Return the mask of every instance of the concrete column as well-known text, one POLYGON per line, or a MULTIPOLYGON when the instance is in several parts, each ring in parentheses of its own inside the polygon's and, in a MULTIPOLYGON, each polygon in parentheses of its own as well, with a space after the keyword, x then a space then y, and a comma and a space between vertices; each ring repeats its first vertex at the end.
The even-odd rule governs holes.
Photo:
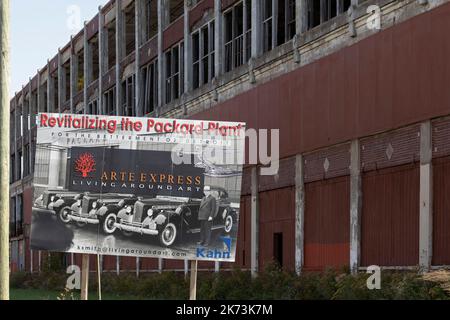
POLYGON ((57 74, 58 80, 57 78, 58 84, 58 95, 57 99, 58 103, 58 106, 56 106, 56 110, 60 113, 62 112, 63 96, 63 87, 64 89, 63 83, 65 75, 64 76, 62 65, 62 56, 61 51, 62 50, 58 49, 58 63, 58 69, 57 74))
POLYGON ((41 261, 42 263, 41 251, 38 251, 38 271, 40 274, 41 270, 41 261))
POLYGON ((87 91, 89 81, 90 81, 89 71, 93 69, 89 69, 89 55, 90 57, 89 50, 90 52, 89 45, 87 39, 87 21, 85 21, 84 24, 84 48, 83 52, 84 56, 84 64, 83 68, 84 68, 83 90, 84 112, 82 113, 86 114, 87 112, 87 106, 89 102, 88 99, 88 89, 87 91))
POLYGON ((296 155, 295 172, 295 269, 297 274, 300 274, 304 263, 304 227, 305 205, 305 193, 304 178, 303 155, 296 155))
POLYGON ((122 94, 121 73, 120 66, 124 53, 124 44, 123 21, 123 12, 121 8, 121 0, 116 0, 115 4, 116 16, 116 67, 115 65, 116 73, 116 111, 118 116, 122 116, 122 94))
POLYGON ((140 258, 138 257, 136 257, 136 277, 139 277, 140 273, 140 258))
POLYGON ((214 60, 215 68, 215 77, 218 78, 223 72, 224 51, 223 32, 222 33, 223 27, 222 0, 215 0, 214 11, 215 29, 215 62, 214 60))
POLYGON ((140 46, 144 43, 145 31, 145 20, 143 16, 145 12, 145 1, 141 0, 135 0, 135 38, 136 43, 135 58, 135 98, 135 114, 139 117, 144 115, 143 96, 144 89, 142 83, 143 83, 141 74, 140 69, 140 46))
POLYGON ((185 93, 189 92, 192 88, 192 63, 191 59, 192 45, 190 30, 189 12, 190 8, 188 4, 189 1, 184 1, 184 70, 185 74, 184 79, 184 91, 185 93))
POLYGON ((163 260, 162 258, 158 258, 158 272, 161 273, 162 273, 163 269, 163 260))
POLYGON ((47 62, 47 72, 48 76, 47 83, 47 112, 54 112, 53 105, 53 98, 52 100, 53 94, 53 82, 52 78, 50 74, 50 63, 48 59, 47 62))
POLYGON ((252 12, 251 10, 252 18, 252 30, 251 35, 252 55, 250 55, 254 58, 258 57, 261 53, 262 52, 261 39, 261 1, 259 0, 251 0, 252 2, 252 12))
POLYGON ((116 258, 116 274, 119 275, 120 273, 120 258, 118 255, 116 258))
POLYGON ((165 27, 166 17, 166 4, 164 0, 158 0, 157 18, 158 16, 158 32, 157 36, 158 46, 158 80, 159 84, 158 97, 159 105, 156 109, 156 116, 159 117, 161 108, 165 103, 165 85, 164 81, 165 75, 163 51, 163 31, 165 27))
POLYGON ((308 17, 307 4, 307 0, 297 0, 296 3, 296 34, 301 34, 307 31, 308 27, 308 17))
POLYGON ((419 264, 422 271, 427 271, 430 269, 432 258, 432 246, 433 238, 432 234, 433 230, 433 187, 432 156, 432 126, 430 120, 421 124, 421 129, 420 134, 421 138, 420 145, 420 220, 419 243, 419 247, 420 251, 419 256, 419 264))
POLYGON ((71 40, 70 44, 71 48, 70 63, 70 80, 69 78, 70 84, 70 105, 71 113, 75 113, 74 99, 73 98, 75 94, 76 90, 76 80, 77 76, 76 73, 77 73, 76 68, 76 57, 75 59, 74 51, 73 36, 71 36, 71 40))
POLYGON ((41 94, 42 96, 41 89, 41 78, 40 71, 38 68, 37 73, 37 113, 38 113, 44 110, 43 109, 41 105, 41 94))
POLYGON ((30 249, 30 272, 32 275, 33 271, 33 251, 34 250, 30 249))
POLYGON ((98 43, 99 47, 99 71, 98 90, 99 94, 98 95, 98 106, 99 114, 105 114, 106 112, 104 107, 103 98, 103 76, 105 73, 105 39, 104 20, 104 16, 102 13, 102 6, 98 6, 99 16, 99 39, 98 43))
POLYGON ((186 279, 188 277, 189 269, 189 260, 185 259, 184 262, 184 275, 186 279))
POLYGON ((258 267, 259 251, 259 208, 258 175, 258 169, 256 166, 252 168, 251 175, 251 273, 254 278, 257 274, 259 266, 258 267))
POLYGON ((215 271, 217 274, 220 270, 220 262, 216 261, 215 264, 215 271))
POLYGON ((357 273, 360 263, 360 243, 362 200, 362 184, 361 173, 360 150, 359 140, 354 140, 351 144, 350 152, 351 156, 350 175, 350 266, 352 273, 357 273))

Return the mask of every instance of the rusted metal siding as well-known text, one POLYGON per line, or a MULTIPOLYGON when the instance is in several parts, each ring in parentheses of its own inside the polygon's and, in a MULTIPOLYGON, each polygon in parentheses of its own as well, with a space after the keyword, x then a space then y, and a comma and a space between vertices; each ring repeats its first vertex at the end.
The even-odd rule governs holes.
POLYGON ((361 266, 375 265, 384 266, 414 266, 418 264, 419 246, 419 188, 420 180, 418 164, 411 164, 402 166, 384 169, 377 171, 363 173, 363 205, 361 221, 361 266))
POLYGON ((219 104, 211 109, 192 115, 192 118, 237 121, 247 122, 249 128, 280 128, 280 157, 283 158, 345 142, 355 138, 368 136, 450 113, 450 90, 446 87, 450 80, 450 68, 447 60, 450 55, 450 40, 445 31, 450 29, 450 4, 446 4, 373 35, 339 51, 270 81, 256 86, 251 90, 219 104))
POLYGON ((305 223, 304 228, 305 236, 305 240, 304 266, 305 270, 322 270, 328 268, 334 268, 338 269, 349 265, 350 221, 350 180, 348 176, 305 184, 305 223))
POLYGON ((165 259, 164 262, 163 269, 166 270, 183 270, 184 268, 184 260, 177 260, 165 259))
POLYGON ((251 233, 251 196, 243 196, 240 201, 239 224, 238 235, 236 249, 236 258, 235 263, 222 263, 221 268, 227 269, 231 269, 237 267, 244 269, 250 269, 251 263, 251 241, 250 237, 251 233))
POLYGON ((369 137, 361 140, 361 159, 363 171, 368 171, 401 165, 414 162, 420 160, 420 125, 413 125, 390 133, 369 137))
POLYGON ((243 196, 252 194, 251 193, 251 168, 249 167, 243 169, 242 180, 242 184, 241 195, 243 196))
POLYGON ((433 199, 433 250, 432 265, 450 265, 450 234, 449 230, 450 224, 450 199, 449 195, 450 185, 450 157, 446 157, 433 160, 433 188, 434 192, 433 199))
POLYGON ((283 268, 289 270, 293 270, 295 266, 295 188, 290 187, 266 192, 261 192, 259 196, 259 264, 260 270, 263 270, 266 265, 272 261, 274 257, 273 238, 275 233, 283 233, 283 268))
POLYGON ((158 259, 154 258, 141 258, 141 271, 157 270, 158 268, 158 259))
POLYGON ((166 29, 163 33, 163 51, 165 51, 180 41, 184 39, 184 21, 183 17, 180 17, 166 29))
POLYGON ((279 189, 295 185, 295 161, 296 161, 295 157, 291 157, 286 159, 280 160, 278 173, 275 175, 260 175, 258 180, 259 184, 258 189, 261 193, 262 192, 270 190, 279 189))
POLYGON ((103 271, 115 271, 116 269, 116 257, 114 256, 103 256, 103 271))
POLYGON ((189 24, 191 29, 199 20, 201 20, 205 12, 209 10, 214 10, 214 0, 201 0, 189 13, 189 24))
POLYGON ((320 180, 333 178, 341 176, 349 175, 350 159, 350 144, 345 144, 336 146, 305 155, 304 158, 304 169, 305 175, 304 179, 306 183, 320 180))
POLYGON ((440 119, 433 121, 432 126, 432 131, 433 153, 433 158, 444 157, 450 155, 450 118, 443 118, 445 119, 440 119))
POLYGON ((150 62, 155 58, 156 58, 158 54, 158 50, 157 37, 153 37, 140 48, 140 60, 141 66, 143 66, 150 62))
POLYGON ((124 257, 120 257, 120 270, 123 271, 132 271, 136 270, 136 258, 134 257, 128 257, 122 256, 124 257))

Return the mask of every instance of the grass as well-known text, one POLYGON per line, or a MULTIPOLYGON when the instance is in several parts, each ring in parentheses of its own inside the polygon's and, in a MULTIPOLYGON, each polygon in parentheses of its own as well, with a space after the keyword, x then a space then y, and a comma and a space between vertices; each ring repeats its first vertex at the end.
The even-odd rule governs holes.
MULTIPOLYGON (((61 292, 55 291, 51 291, 36 289, 10 289, 10 296, 11 300, 56 300, 61 294, 61 292)), ((138 300, 143 298, 139 298, 131 296, 124 296, 109 294, 102 294, 102 300, 138 300)), ((93 292, 89 294, 89 300, 98 300, 97 292, 93 292)), ((79 300, 80 298, 80 293, 75 291, 74 295, 74 299, 79 300)), ((67 296, 66 300, 71 300, 71 298, 67 296)))

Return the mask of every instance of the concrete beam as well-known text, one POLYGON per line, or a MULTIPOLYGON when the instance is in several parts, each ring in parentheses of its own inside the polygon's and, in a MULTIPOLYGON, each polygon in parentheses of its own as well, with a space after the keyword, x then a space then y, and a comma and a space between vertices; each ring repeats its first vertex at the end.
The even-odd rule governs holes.
POLYGON ((303 155, 296 155, 295 172, 295 270, 297 274, 300 274, 304 263, 304 228, 305 206, 305 191, 304 178, 303 155))
POLYGON ((190 24, 189 17, 189 13, 190 7, 188 4, 189 1, 184 0, 184 5, 184 70, 185 74, 184 79, 184 93, 189 92, 192 88, 192 69, 191 52, 192 44, 190 30, 189 26, 190 24))
POLYGON ((83 52, 84 58, 84 62, 83 66, 84 70, 83 73, 84 77, 83 82, 83 99, 84 103, 83 114, 87 114, 87 106, 89 102, 88 99, 88 89, 87 91, 89 80, 90 82, 89 71, 93 69, 89 69, 89 46, 87 38, 87 21, 85 21, 84 24, 84 34, 83 38, 84 46, 83 52))
POLYGON ((115 6, 116 14, 116 68, 115 66, 116 72, 116 108, 117 116, 122 116, 122 92, 120 63, 123 58, 124 52, 124 44, 123 21, 123 12, 121 8, 121 0, 116 0, 115 6))
POLYGON ((258 178, 258 169, 256 166, 252 168, 251 175, 251 236, 251 273, 254 278, 257 274, 259 267, 258 263, 259 255, 259 201, 258 178))
POLYGON ((215 0, 214 9, 214 24, 215 28, 214 29, 215 33, 214 38, 215 36, 215 62, 214 60, 215 68, 215 73, 214 77, 218 78, 223 72, 223 63, 224 59, 223 58, 224 54, 223 49, 223 35, 222 28, 223 24, 222 5, 222 0, 215 0))
POLYGON ((360 263, 360 243, 362 202, 362 184, 361 173, 360 150, 360 144, 358 139, 351 142, 350 153, 351 160, 350 169, 350 266, 352 273, 357 273, 360 263))
POLYGON ((99 114, 105 114, 106 112, 103 101, 103 76, 106 72, 105 63, 105 59, 107 56, 105 53, 106 42, 105 42, 104 17, 102 13, 102 6, 99 6, 98 10, 99 12, 99 24, 98 28, 99 32, 98 34, 99 58, 99 63, 98 98, 98 108, 99 114))
POLYGON ((259 0, 251 0, 252 2, 252 12, 251 10, 252 18, 252 28, 251 37, 252 51, 252 55, 250 55, 254 58, 258 57, 261 53, 262 51, 261 40, 261 1, 259 0))
POLYGON ((140 46, 144 43, 145 31, 145 19, 144 15, 146 9, 144 0, 135 0, 135 38, 136 43, 135 54, 135 110, 135 115, 139 117, 144 115, 143 97, 143 93, 145 91, 140 70, 140 46))
POLYGON ((307 4, 307 0, 297 0, 296 3, 296 34, 301 34, 307 31, 308 27, 308 21, 307 4))
POLYGON ((157 118, 160 114, 160 111, 165 102, 164 95, 165 91, 164 76, 165 71, 163 61, 163 31, 165 27, 166 11, 166 4, 165 0, 158 0, 157 18, 158 16, 158 32, 157 36, 158 46, 158 80, 159 84, 158 97, 158 106, 156 109, 156 114, 157 118))
POLYGON ((420 219, 419 242, 419 264, 422 271, 427 271, 430 269, 432 260, 433 226, 433 183, 432 160, 432 126, 430 120, 421 124, 420 138, 420 219))

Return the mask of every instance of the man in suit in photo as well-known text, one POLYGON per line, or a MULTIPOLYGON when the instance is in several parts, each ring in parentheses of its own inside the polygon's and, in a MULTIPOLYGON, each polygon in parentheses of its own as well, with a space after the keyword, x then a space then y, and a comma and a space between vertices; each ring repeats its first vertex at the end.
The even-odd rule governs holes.
POLYGON ((209 186, 204 186, 204 195, 205 195, 201 201, 199 210, 198 215, 198 219, 200 222, 200 241, 196 244, 200 245, 208 247, 210 243, 211 232, 213 220, 216 214, 217 208, 216 198, 213 196, 213 192, 209 186))

